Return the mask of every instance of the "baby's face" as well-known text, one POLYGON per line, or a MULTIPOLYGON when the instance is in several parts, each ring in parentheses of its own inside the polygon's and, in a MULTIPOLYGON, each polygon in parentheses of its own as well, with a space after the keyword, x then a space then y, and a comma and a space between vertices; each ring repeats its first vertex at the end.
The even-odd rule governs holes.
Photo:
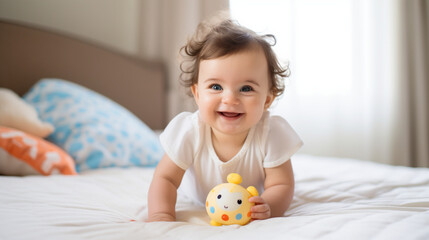
POLYGON ((199 108, 201 118, 212 127, 213 131, 225 134, 247 134, 248 130, 260 120, 264 112, 272 102, 273 98, 270 88, 268 72, 268 68, 265 56, 261 48, 254 48, 242 51, 235 54, 208 60, 204 60, 200 62, 198 83, 192 87, 192 91, 197 104, 199 108))

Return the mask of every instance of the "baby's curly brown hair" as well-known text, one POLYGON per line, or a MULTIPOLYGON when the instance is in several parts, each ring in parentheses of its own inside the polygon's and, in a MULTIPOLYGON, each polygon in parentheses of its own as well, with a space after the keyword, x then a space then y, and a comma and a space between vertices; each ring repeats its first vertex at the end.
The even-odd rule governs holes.
MULTIPOLYGON (((272 93, 275 97, 280 96, 284 91, 284 78, 289 76, 290 71, 288 66, 282 67, 278 61, 276 56, 271 47, 276 44, 276 40, 275 36, 270 34, 260 35, 249 29, 242 26, 230 19, 223 19, 220 23, 213 25, 206 22, 200 23, 195 33, 179 51, 184 59, 180 65, 181 72, 180 77, 181 83, 189 89, 193 85, 198 83, 199 65, 202 60, 206 60, 213 59, 236 53, 254 47, 255 44, 262 48, 266 58, 268 66, 269 77, 271 81, 270 85, 272 93), (266 39, 272 39, 271 43, 266 39)), ((191 95, 190 90, 187 94, 191 95)))

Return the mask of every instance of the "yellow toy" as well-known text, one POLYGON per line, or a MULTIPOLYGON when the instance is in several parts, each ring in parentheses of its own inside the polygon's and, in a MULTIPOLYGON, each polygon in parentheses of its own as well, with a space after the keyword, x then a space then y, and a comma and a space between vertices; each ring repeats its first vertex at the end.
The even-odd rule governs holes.
POLYGON ((247 224, 251 218, 250 213, 251 215, 250 208, 255 205, 247 200, 253 196, 259 196, 258 192, 256 188, 252 186, 250 186, 246 189, 239 185, 243 181, 240 175, 236 173, 232 173, 227 176, 228 183, 219 184, 210 191, 207 197, 206 204, 206 209, 211 220, 210 225, 216 226, 236 224, 243 225, 247 224))

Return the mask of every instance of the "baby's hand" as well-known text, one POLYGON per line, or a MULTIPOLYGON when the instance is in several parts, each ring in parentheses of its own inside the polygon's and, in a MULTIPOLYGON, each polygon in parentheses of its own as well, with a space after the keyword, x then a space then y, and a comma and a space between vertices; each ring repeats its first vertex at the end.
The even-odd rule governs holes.
POLYGON ((255 203, 255 206, 254 206, 250 209, 251 213, 251 218, 255 220, 258 220, 267 219, 271 217, 271 209, 270 207, 265 201, 262 197, 258 196, 254 196, 254 197, 249 198, 249 202, 254 203, 255 203))
POLYGON ((175 221, 175 217, 169 214, 163 213, 157 213, 159 214, 154 214, 147 219, 146 222, 150 222, 167 221, 175 221))

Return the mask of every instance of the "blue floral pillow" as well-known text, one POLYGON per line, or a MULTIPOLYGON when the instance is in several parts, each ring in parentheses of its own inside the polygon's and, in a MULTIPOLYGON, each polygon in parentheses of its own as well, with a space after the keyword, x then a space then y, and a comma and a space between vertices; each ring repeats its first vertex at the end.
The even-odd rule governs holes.
POLYGON ((129 111, 106 97, 81 86, 64 80, 56 79, 42 79, 24 96, 24 100, 36 108, 41 119, 54 124, 55 130, 47 139, 62 148, 72 156, 76 163, 76 168, 78 172, 86 170, 108 167, 155 166, 159 161, 163 154, 158 136, 147 126, 129 111))

